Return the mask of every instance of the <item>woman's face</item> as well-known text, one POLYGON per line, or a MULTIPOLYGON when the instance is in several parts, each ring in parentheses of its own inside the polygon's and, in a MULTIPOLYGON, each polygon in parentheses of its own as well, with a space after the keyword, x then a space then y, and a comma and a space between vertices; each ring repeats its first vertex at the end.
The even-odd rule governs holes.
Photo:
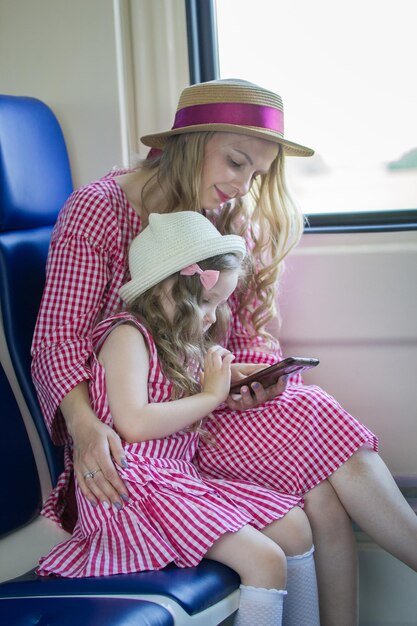
POLYGON ((205 149, 201 188, 201 205, 204 209, 213 210, 232 199, 240 198, 248 193, 256 176, 267 173, 278 152, 278 145, 269 141, 232 133, 216 132, 208 141, 205 149))

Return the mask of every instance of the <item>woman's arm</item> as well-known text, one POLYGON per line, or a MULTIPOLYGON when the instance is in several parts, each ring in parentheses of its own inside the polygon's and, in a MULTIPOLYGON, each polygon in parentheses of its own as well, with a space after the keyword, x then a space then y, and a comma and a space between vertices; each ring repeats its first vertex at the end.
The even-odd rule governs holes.
POLYGON ((91 331, 96 318, 100 310, 100 305, 107 282, 106 258, 84 238, 63 236, 51 244, 48 260, 46 283, 35 329, 32 347, 32 374, 45 420, 55 443, 62 444, 67 440, 65 425, 57 409, 64 397, 77 385, 90 377, 87 362, 92 350, 91 331), (83 268, 87 268, 83 276, 83 268))
MULTIPOLYGON (((239 294, 237 289, 231 297, 229 301, 231 312, 231 323, 226 345, 229 350, 235 354, 236 359, 232 366, 232 379, 234 383, 255 372, 282 359, 282 354, 277 337, 272 336, 270 338, 262 337, 251 332, 250 310, 245 311, 247 326, 243 324, 237 313, 239 305, 239 294)), ((252 387, 255 397, 251 394, 247 387, 242 387, 240 397, 234 396, 228 396, 227 405, 233 410, 244 410, 253 408, 283 393, 286 387, 286 377, 281 377, 275 385, 264 389, 261 384, 252 387)))
POLYGON ((74 461, 74 469, 79 485, 84 496, 94 503, 98 500, 112 504, 120 503, 120 495, 127 500, 128 494, 125 486, 114 466, 113 459, 122 467, 127 466, 123 448, 119 437, 115 431, 100 421, 92 410, 88 394, 88 386, 87 382, 82 382, 69 392, 62 401, 60 407, 66 422, 69 433, 73 441, 74 461), (91 479, 85 479, 85 474, 98 469, 101 470, 91 479))
POLYGON ((203 389, 201 393, 169 402, 155 403, 148 403, 148 384, 149 356, 143 335, 133 326, 126 324, 116 327, 105 341, 98 358, 105 368, 108 401, 116 430, 125 441, 136 442, 165 437, 184 429, 206 416, 227 398, 230 386, 230 366, 233 356, 226 350, 218 346, 209 350, 205 360, 203 389))
POLYGON ((58 408, 62 400, 73 387, 90 377, 86 362, 92 352, 91 331, 104 307, 106 316, 112 313, 119 302, 117 291, 123 281, 125 269, 124 264, 125 252, 121 243, 121 228, 109 198, 98 190, 96 185, 89 185, 72 194, 60 213, 51 238, 46 270, 46 280, 32 344, 32 373, 45 420, 55 443, 62 444, 68 440, 64 421, 58 408))
POLYGON ((101 500, 111 498, 114 503, 114 489, 125 495, 126 490, 115 472, 110 452, 118 463, 124 454, 116 436, 112 434, 110 440, 107 427, 96 418, 89 404, 86 386, 91 375, 87 363, 92 351, 91 331, 99 315, 113 313, 120 302, 117 291, 125 278, 125 255, 132 232, 123 224, 124 214, 121 207, 117 212, 111 193, 106 191, 107 187, 99 181, 73 193, 62 210, 53 233, 48 257, 46 281, 32 345, 32 374, 44 418, 55 444, 68 443, 70 433, 74 443, 74 467, 84 494, 93 500, 82 475, 103 466, 103 472, 96 475, 94 482, 94 493, 101 500), (107 485, 105 475, 111 480, 107 485))
MULTIPOLYGON (((247 386, 242 386, 240 390, 240 396, 236 394, 230 395, 227 400, 228 407, 233 410, 244 410, 252 408, 264 403, 285 392, 288 376, 281 376, 275 385, 264 388, 261 383, 253 382, 251 386, 255 396, 254 398, 247 386)), ((265 364, 234 363, 232 366, 232 383, 238 382, 247 376, 265 368, 265 364)))

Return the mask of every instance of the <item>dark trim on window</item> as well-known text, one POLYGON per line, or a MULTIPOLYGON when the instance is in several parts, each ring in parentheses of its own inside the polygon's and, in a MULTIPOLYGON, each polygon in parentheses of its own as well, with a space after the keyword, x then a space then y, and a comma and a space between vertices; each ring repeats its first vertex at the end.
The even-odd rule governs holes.
POLYGON ((373 232, 388 231, 417 230, 417 209, 405 209, 403 210, 390 210, 350 213, 312 214, 306 216, 307 222, 305 229, 305 233, 348 232, 373 232))
POLYGON ((190 84, 209 81, 219 78, 219 71, 218 48, 216 14, 215 0, 185 0, 186 12, 190 84))

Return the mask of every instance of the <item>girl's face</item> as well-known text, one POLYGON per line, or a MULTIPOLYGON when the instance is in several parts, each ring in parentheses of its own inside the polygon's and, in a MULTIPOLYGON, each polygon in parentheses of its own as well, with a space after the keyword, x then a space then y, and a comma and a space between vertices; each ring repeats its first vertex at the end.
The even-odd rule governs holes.
POLYGON ((220 272, 218 280, 215 286, 209 290, 203 289, 201 297, 201 301, 199 307, 201 315, 202 327, 204 334, 216 321, 216 311, 218 306, 226 303, 236 288, 239 277, 239 270, 224 270, 220 272))
POLYGON ((278 152, 278 146, 272 142, 233 133, 216 132, 207 142, 205 151, 201 185, 201 205, 203 209, 213 210, 232 199, 240 198, 248 193, 256 176, 267 173, 278 152))
MULTIPOLYGON (((205 333, 216 320, 216 311, 218 306, 227 302, 227 301, 235 289, 240 275, 240 270, 224 270, 220 272, 218 280, 215 286, 208 290, 203 288, 199 307, 202 324, 202 331, 205 333)), ((174 281, 174 278, 168 278, 163 285, 162 300, 165 311, 169 320, 173 323, 175 312, 175 304, 171 296, 171 292, 174 281)))

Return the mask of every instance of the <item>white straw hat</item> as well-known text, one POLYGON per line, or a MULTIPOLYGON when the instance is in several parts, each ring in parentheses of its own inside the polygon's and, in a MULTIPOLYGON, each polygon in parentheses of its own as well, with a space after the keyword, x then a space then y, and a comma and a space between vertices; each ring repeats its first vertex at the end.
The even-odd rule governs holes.
POLYGON ((286 155, 293 156, 310 156, 315 153, 312 149, 290 141, 284 137, 284 116, 283 103, 281 97, 275 93, 250 82, 238 79, 222 79, 196 84, 188 87, 183 90, 180 97, 173 126, 170 130, 144 136, 140 140, 147 146, 159 149, 163 148, 169 136, 193 132, 214 131, 242 134, 268 140, 282 145, 286 155))
POLYGON ((236 235, 221 235, 212 223, 200 213, 187 211, 173 213, 161 214, 154 213, 149 215, 149 224, 133 241, 129 250, 129 265, 131 280, 121 287, 118 293, 128 305, 138 296, 170 276, 195 263, 214 256, 227 253, 234 253, 242 260, 246 253, 246 246, 243 238, 236 235))

